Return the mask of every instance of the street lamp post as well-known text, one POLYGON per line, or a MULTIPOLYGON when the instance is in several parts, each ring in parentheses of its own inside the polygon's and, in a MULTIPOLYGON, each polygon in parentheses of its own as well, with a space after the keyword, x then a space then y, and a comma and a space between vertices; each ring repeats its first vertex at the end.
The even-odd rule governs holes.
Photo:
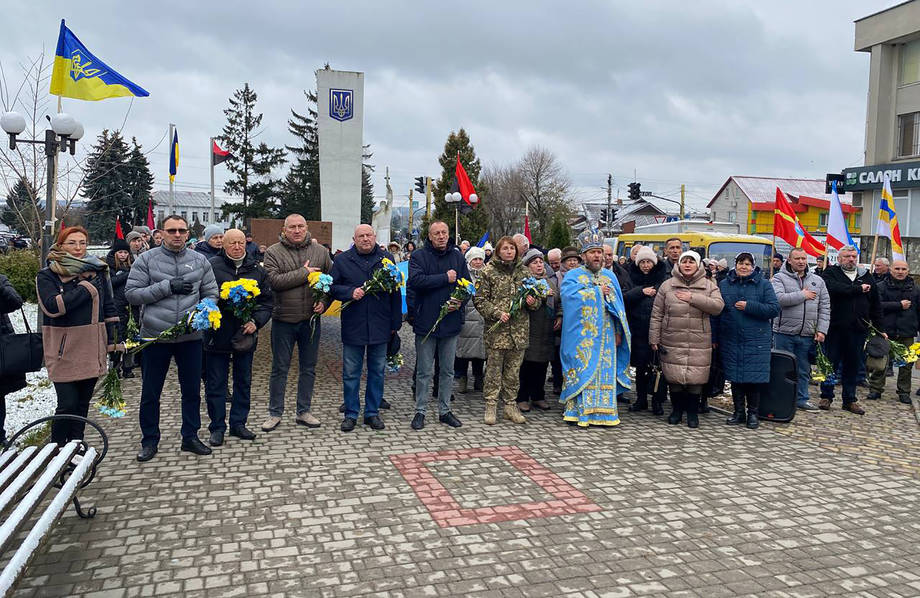
POLYGON ((42 265, 44 265, 52 240, 55 217, 55 204, 54 189, 56 156, 58 151, 62 153, 68 151, 71 155, 75 154, 76 142, 81 139, 84 133, 84 127, 67 113, 58 113, 50 118, 51 129, 47 129, 43 140, 20 139, 16 138, 26 129, 26 121, 21 114, 14 112, 5 112, 0 117, 0 128, 9 135, 9 150, 16 150, 17 142, 44 146, 47 165, 45 220, 41 245, 42 265))
MULTIPOLYGON (((444 200, 448 205, 453 204, 455 209, 455 244, 460 245, 460 240, 458 216, 460 203, 463 199, 461 193, 458 191, 453 191, 445 194, 444 200)), ((469 202, 474 205, 478 202, 478 198, 477 194, 473 193, 469 195, 469 202)))

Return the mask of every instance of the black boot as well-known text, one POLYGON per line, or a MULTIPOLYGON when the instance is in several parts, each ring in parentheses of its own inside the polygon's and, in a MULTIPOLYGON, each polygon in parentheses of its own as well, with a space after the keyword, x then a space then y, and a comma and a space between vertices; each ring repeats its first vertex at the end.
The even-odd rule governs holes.
POLYGON ((750 429, 755 429, 759 427, 758 410, 756 409, 749 409, 747 412, 746 427, 750 429))
POLYGON ((733 400, 734 408, 733 413, 726 421, 726 423, 731 425, 744 423, 746 420, 744 404, 744 398, 736 395, 738 394, 733 393, 733 400))
POLYGON ((685 395, 685 402, 687 414, 687 425, 691 428, 699 428, 698 412, 699 402, 699 397, 695 395, 685 395))
POLYGON ((652 403, 652 411, 653 415, 660 416, 658 415, 663 415, 664 411, 662 405, 662 400, 658 398, 653 396, 652 403))
POLYGON ((699 403, 699 413, 710 413, 710 408, 708 404, 708 398, 705 394, 701 396, 699 403))
POLYGON ((684 393, 676 393, 672 392, 671 395, 672 411, 667 420, 670 425, 676 425, 680 423, 682 419, 684 407, 684 393))
POLYGON ((636 402, 629 406, 628 411, 633 412, 646 411, 648 408, 647 396, 643 393, 637 396, 636 402))

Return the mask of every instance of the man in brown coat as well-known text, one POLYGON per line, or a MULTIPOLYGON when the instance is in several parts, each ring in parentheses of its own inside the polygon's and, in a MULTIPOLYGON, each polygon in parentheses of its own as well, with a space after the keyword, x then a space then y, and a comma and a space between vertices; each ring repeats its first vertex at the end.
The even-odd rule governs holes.
POLYGON ((320 314, 328 307, 329 299, 315 303, 308 279, 309 273, 317 271, 328 273, 333 264, 328 250, 311 239, 304 216, 292 214, 286 218, 279 242, 268 248, 264 257, 264 265, 274 296, 271 333, 272 361, 269 394, 269 417, 262 426, 262 430, 268 432, 275 429, 280 423, 284 408, 284 396, 295 342, 298 347, 299 376, 296 404, 296 423, 311 428, 320 427, 320 421, 310 413, 320 335, 320 319, 315 322, 315 331, 311 330, 310 320, 313 313, 320 314))

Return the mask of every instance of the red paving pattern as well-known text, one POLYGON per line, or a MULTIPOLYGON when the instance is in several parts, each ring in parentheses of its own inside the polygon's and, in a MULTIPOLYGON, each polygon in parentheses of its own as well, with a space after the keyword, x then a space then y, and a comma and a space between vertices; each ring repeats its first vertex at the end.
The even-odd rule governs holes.
POLYGON ((600 507, 566 481, 539 463, 516 446, 503 446, 433 452, 410 453, 390 456, 391 460, 428 510, 431 516, 440 527, 446 527, 548 517, 570 514, 600 511, 600 507), (555 499, 547 501, 518 503, 470 509, 462 508, 425 464, 437 461, 458 460, 501 457, 555 499))

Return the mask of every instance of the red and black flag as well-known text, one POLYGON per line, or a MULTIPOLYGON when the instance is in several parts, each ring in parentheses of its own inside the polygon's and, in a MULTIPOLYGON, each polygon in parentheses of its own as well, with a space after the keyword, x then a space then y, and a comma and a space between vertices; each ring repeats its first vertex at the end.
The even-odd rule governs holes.
POLYGON ((217 145, 216 141, 212 141, 212 165, 217 165, 229 159, 233 158, 233 155, 228 151, 222 149, 217 145))

